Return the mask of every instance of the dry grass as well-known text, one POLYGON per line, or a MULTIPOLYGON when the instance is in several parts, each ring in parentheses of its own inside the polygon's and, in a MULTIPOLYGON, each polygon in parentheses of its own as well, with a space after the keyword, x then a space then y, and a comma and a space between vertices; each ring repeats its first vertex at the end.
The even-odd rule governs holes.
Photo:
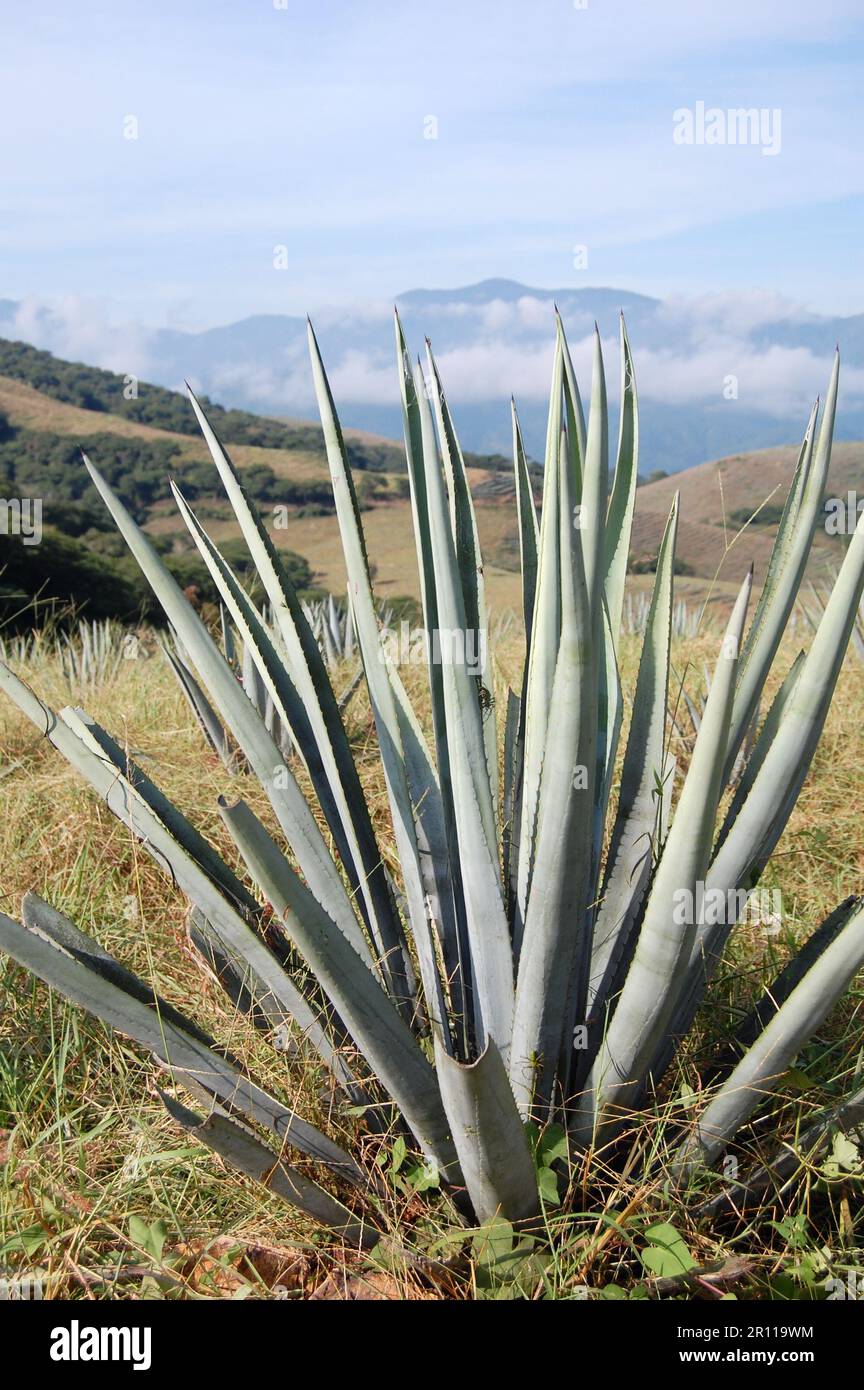
MULTIPOLYGON (((317 1232, 257 1186, 224 1173, 219 1161, 176 1131, 154 1093, 152 1068, 137 1051, 6 962, 0 970, 0 1266, 41 1269, 52 1293, 80 1296, 273 1296, 274 1285, 283 1297, 470 1297, 483 1279, 484 1259, 458 1262, 443 1284, 422 1276, 398 1255, 376 1272, 348 1252, 334 1250, 317 1232)), ((38 733, 5 703, 0 706, 2 910, 14 916, 28 888, 47 898, 243 1058, 255 1075, 336 1136, 358 1143, 357 1122, 336 1116, 327 1081, 308 1058, 286 1059, 231 1008, 223 994, 199 969, 186 942, 182 896, 38 733)), ((846 663, 815 765, 765 878, 783 891, 784 924, 776 938, 744 927, 672 1087, 653 1111, 635 1120, 629 1141, 636 1156, 660 1145, 698 1079, 696 1064, 723 1035, 731 1014, 841 898, 861 887, 864 846, 860 799, 864 768, 860 737, 864 674, 852 658, 846 663)), ((639 1261, 639 1233, 650 1219, 675 1219, 700 1264, 745 1253, 752 1282, 786 1265, 789 1241, 768 1225, 705 1229, 671 1204, 660 1183, 635 1179, 639 1163, 622 1166, 600 1154, 589 1173, 574 1169, 569 1218, 550 1215, 554 1253, 532 1284, 533 1296, 579 1297, 584 1285, 638 1284, 646 1274, 639 1261)), ((124 662, 111 685, 87 693, 87 710, 118 736, 160 785, 236 866, 236 856, 215 808, 218 794, 243 795, 266 821, 269 809, 253 778, 232 778, 204 748, 177 688, 159 659, 124 662)), ((850 1074, 859 1056, 860 993, 854 993, 798 1067, 810 1083, 797 1082, 779 1096, 786 1134, 818 1103, 831 1079, 850 1074)), ((421 1200, 397 1177, 390 1179, 389 1220, 437 1256, 465 1249, 442 1202, 421 1200)), ((397 870, 369 707, 361 693, 350 708, 350 733, 385 855, 397 870)), ((830 1197, 819 1240, 839 1252, 856 1244, 847 1193, 830 1197)), ((54 662, 25 674, 49 704, 85 703, 82 693, 67 688, 54 662)), ((674 651, 675 668, 695 679, 715 643, 702 638, 674 651)), ((519 637, 509 635, 497 655, 501 671, 514 678, 519 666, 519 637)), ((625 641, 623 678, 626 691, 633 689, 636 643, 625 641)), ((422 678, 409 667, 406 682, 420 698, 422 678)), ((800 1197, 809 1211, 815 1177, 800 1197)), ((790 645, 777 663, 784 671, 793 653, 790 645)))

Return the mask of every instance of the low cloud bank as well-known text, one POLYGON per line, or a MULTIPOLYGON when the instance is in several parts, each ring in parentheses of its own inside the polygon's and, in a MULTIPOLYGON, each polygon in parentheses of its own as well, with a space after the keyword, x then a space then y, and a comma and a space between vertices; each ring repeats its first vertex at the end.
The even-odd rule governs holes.
MULTIPOLYGON (((783 297, 765 292, 734 292, 641 303, 631 333, 640 397, 668 405, 738 399, 749 408, 778 416, 805 411, 827 381, 831 353, 788 338, 805 337, 821 320, 783 297)), ((242 351, 232 346, 232 328, 221 330, 219 351, 202 352, 200 335, 165 331, 118 319, 109 303, 68 297, 49 304, 32 297, 0 314, 0 334, 27 341, 56 355, 175 386, 187 372, 195 384, 220 401, 288 414, 310 414, 313 404, 305 344, 296 320, 286 320, 285 346, 273 352, 272 341, 258 350, 246 335, 242 351)), ((480 305, 454 300, 406 307, 405 318, 414 348, 422 346, 422 332, 429 331, 447 390, 454 402, 494 402, 514 393, 518 401, 542 401, 548 394, 554 327, 551 297, 531 294, 512 300, 495 299, 480 305)), ((317 318, 336 401, 391 407, 396 400, 390 305, 370 304, 325 309, 317 318)), ((593 321, 580 302, 570 313, 562 304, 576 370, 586 399, 590 390, 593 321)), ((618 392, 617 341, 608 324, 602 323, 610 398, 618 392)), ((842 391, 848 405, 864 397, 864 366, 845 366, 842 391)))

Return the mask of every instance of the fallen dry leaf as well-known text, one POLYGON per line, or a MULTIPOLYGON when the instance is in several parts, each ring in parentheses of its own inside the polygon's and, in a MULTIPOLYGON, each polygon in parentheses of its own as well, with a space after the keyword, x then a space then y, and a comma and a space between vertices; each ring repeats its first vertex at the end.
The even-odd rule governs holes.
POLYGON ((306 1253, 287 1247, 271 1246, 259 1243, 244 1244, 229 1237, 219 1237, 208 1241, 193 1241, 178 1245, 172 1253, 180 1257, 180 1263, 176 1266, 178 1274, 194 1286, 205 1284, 229 1294, 251 1283, 260 1283, 270 1290, 275 1287, 304 1293, 312 1278, 314 1262, 306 1253))
POLYGON ((385 1271, 375 1271, 367 1273, 348 1275, 344 1272, 332 1273, 310 1294, 310 1300, 407 1301, 434 1301, 435 1295, 408 1280, 399 1281, 385 1271))

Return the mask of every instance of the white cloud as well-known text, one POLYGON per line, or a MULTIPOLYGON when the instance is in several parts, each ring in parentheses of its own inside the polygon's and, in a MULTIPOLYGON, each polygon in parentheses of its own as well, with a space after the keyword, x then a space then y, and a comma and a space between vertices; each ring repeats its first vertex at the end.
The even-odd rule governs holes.
POLYGON ((11 314, 0 321, 0 331, 5 337, 25 341, 62 359, 80 362, 112 371, 145 377, 155 366, 151 350, 153 331, 140 324, 118 321, 107 301, 90 300, 74 295, 65 295, 49 304, 31 295, 19 301, 11 314))
MULTIPOLYGON (((643 342, 633 341, 639 398, 673 404, 721 398, 727 377, 737 378, 738 398, 750 408, 782 416, 805 409, 827 381, 831 359, 802 346, 755 346, 749 334, 772 321, 812 321, 812 316, 789 299, 756 291, 670 299, 658 308, 653 327, 646 327, 643 342)), ((496 300, 482 307, 458 301, 411 310, 413 324, 431 328, 438 366, 453 405, 505 399, 513 392, 518 401, 543 401, 548 395, 554 337, 551 300, 543 296, 523 296, 512 302, 496 300)), ((5 337, 20 337, 65 358, 161 380, 155 330, 119 319, 109 301, 90 301, 71 296, 50 303, 28 298, 0 328, 5 337)), ((333 307, 315 316, 317 328, 328 327, 326 363, 336 402, 394 406, 397 399, 391 340, 391 305, 356 302, 341 313, 333 307), (351 346, 352 328, 365 345, 351 346)), ((304 343, 289 340, 277 357, 262 349, 260 358, 242 361, 227 358, 195 373, 196 339, 189 337, 189 369, 194 383, 217 400, 245 403, 262 411, 314 415, 314 400, 304 343)), ((585 400, 590 396, 593 338, 587 314, 566 323, 573 361, 585 400)), ((609 396, 615 400, 618 389, 618 343, 612 337, 603 343, 609 396)), ((844 367, 843 396, 848 403, 864 396, 864 368, 844 367)))

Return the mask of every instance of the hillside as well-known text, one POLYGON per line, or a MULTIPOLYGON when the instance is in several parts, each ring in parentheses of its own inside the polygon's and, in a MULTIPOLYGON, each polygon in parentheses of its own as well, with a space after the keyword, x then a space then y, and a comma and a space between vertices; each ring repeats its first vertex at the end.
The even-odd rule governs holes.
MULTIPOLYGON (((181 394, 140 384, 138 399, 127 403, 115 388, 120 377, 39 354, 10 352, 0 356, 18 375, 0 377, 0 493, 43 498, 43 524, 65 540, 56 552, 29 550, 0 580, 7 593, 6 617, 20 606, 19 588, 31 593, 50 575, 45 596, 55 595, 66 570, 70 588, 79 585, 92 613, 114 600, 126 615, 143 601, 137 574, 79 461, 82 445, 115 486, 184 584, 194 583, 206 599, 210 594, 209 581, 171 499, 168 478, 176 478, 216 540, 239 557, 238 531, 186 402, 181 394), (24 381, 29 370, 41 384, 24 381)), ((758 585, 765 572, 779 514, 795 464, 797 447, 787 446, 718 459, 639 487, 632 548, 633 585, 642 589, 651 583, 650 571, 674 491, 681 490, 679 593, 699 594, 719 572, 716 596, 725 597, 752 561, 758 585), (745 520, 764 503, 764 511, 738 535, 745 520)), ((271 529, 275 542, 288 556, 303 587, 343 591, 345 576, 320 429, 306 422, 273 420, 210 406, 222 434, 241 436, 229 447, 265 517, 288 521, 271 529)), ((414 546, 403 451, 395 442, 348 429, 346 433, 381 598, 418 595, 414 546)), ((515 500, 506 458, 469 459, 491 605, 499 611, 520 606, 515 500)), ((864 444, 835 443, 829 495, 844 495, 864 475, 864 444)), ((819 531, 815 544, 815 568, 838 557, 840 544, 819 531)))
MULTIPOLYGON (((663 525, 676 490, 680 491, 681 503, 678 553, 692 573, 710 578, 722 561, 727 544, 734 542, 721 571, 727 579, 741 574, 752 560, 757 584, 764 575, 776 529, 776 520, 783 505, 798 456, 798 446, 791 445, 731 456, 705 463, 640 488, 637 497, 637 517, 634 529, 633 556, 656 553, 663 525), (735 540, 736 534, 759 507, 763 509, 735 540)), ((864 481, 864 443, 834 442, 826 495, 844 498, 849 490, 860 492, 864 481)), ((841 543, 818 528, 815 536, 811 564, 814 569, 836 562, 841 543)))
MULTIPOLYGON (((0 377, 33 388, 41 397, 109 418, 182 435, 199 436, 193 409, 184 393, 147 382, 132 381, 121 374, 57 358, 28 344, 0 338, 0 377)), ((324 461, 323 436, 319 425, 305 421, 283 420, 223 407, 201 394, 200 399, 214 428, 225 443, 266 448, 314 456, 324 461)), ((345 437, 353 467, 398 471, 404 468, 404 459, 394 442, 366 432, 345 430, 345 437)))
MULTIPOLYGON (((226 506, 207 450, 185 396, 139 383, 139 397, 128 402, 116 388, 121 378, 0 343, 0 359, 18 375, 0 377, 0 496, 40 499, 43 538, 37 547, 16 536, 4 537, 0 561, 0 626, 21 627, 65 611, 71 603, 91 617, 157 617, 150 594, 82 466, 82 448, 110 481, 138 522, 148 530, 180 584, 193 587, 202 601, 215 600, 215 589, 183 526, 162 537, 151 523, 170 498, 170 478, 174 478, 202 516, 218 516, 226 506), (22 379, 31 374, 39 384, 22 379)), ((280 422, 224 411, 208 402, 208 412, 223 435, 240 437, 229 447, 248 487, 264 510, 296 516, 309 509, 332 512, 332 493, 320 429, 304 422, 280 422)), ((403 454, 393 442, 348 431, 346 441, 363 507, 406 492, 403 454)), ((311 567, 290 548, 284 527, 274 535, 297 586, 306 592, 316 588, 311 567)), ((245 557, 235 540, 229 558, 242 571, 245 557)))
MULTIPOLYGON (((152 600, 81 463, 81 449, 87 452, 158 547, 183 587, 193 586, 203 601, 215 599, 215 590, 172 501, 169 482, 173 478, 242 571, 243 557, 236 526, 185 394, 138 382, 136 395, 127 401, 120 375, 64 361, 22 344, 0 341, 0 406, 0 496, 40 499, 44 536, 40 546, 27 545, 16 535, 5 539, 0 564, 0 625, 31 625, 37 601, 44 617, 75 603, 91 616, 152 616, 152 600)), ((299 531, 312 563, 294 550, 294 531, 311 517, 324 517, 335 536, 330 476, 320 427, 305 421, 268 419, 206 402, 207 411, 261 509, 300 589, 311 591, 330 581, 329 568, 318 561, 318 535, 299 531)), ((344 435, 361 509, 369 515, 380 506, 395 523, 394 539, 408 515, 404 450, 394 441, 349 428, 344 435)), ((468 455, 466 461, 479 485, 502 476, 508 460, 468 455)))

